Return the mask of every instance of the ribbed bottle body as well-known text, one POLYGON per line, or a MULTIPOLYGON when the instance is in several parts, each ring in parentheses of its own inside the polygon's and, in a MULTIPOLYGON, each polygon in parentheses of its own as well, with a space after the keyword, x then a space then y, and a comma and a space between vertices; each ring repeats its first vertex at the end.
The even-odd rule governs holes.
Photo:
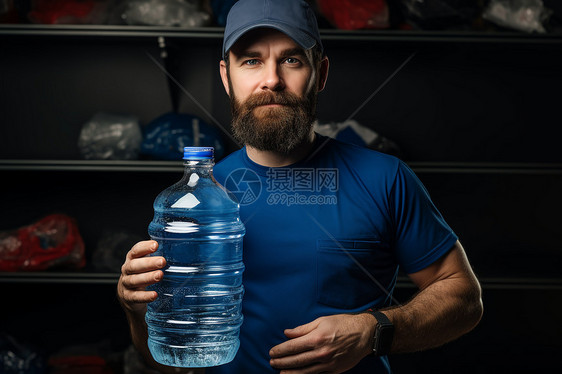
POLYGON ((148 329, 148 346, 155 360, 161 364, 179 367, 207 367, 225 364, 233 359, 239 347, 239 331, 243 320, 241 305, 244 289, 242 283, 243 264, 242 257, 242 242, 245 231, 239 217, 239 205, 225 189, 214 181, 210 168, 190 165, 181 181, 163 191, 154 201, 154 218, 149 226, 149 236, 160 244, 154 255, 163 256, 166 260, 163 280, 147 288, 158 293, 157 299, 148 304, 146 318, 148 329))

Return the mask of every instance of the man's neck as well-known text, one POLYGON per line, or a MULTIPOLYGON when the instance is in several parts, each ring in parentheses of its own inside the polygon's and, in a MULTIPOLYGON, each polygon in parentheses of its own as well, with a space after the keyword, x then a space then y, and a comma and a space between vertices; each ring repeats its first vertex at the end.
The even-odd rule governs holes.
POLYGON ((309 138, 296 148, 295 150, 288 154, 284 154, 270 151, 262 151, 247 145, 246 150, 248 157, 254 162, 260 165, 268 167, 281 167, 293 164, 305 158, 310 152, 314 146, 315 134, 313 131, 309 138))

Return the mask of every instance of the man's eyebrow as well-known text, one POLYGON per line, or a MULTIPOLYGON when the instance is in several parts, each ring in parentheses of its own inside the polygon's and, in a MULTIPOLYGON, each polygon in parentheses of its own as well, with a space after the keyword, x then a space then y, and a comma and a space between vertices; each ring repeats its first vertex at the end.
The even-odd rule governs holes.
MULTIPOLYGON (((262 56, 261 52, 248 49, 247 50, 243 50, 236 55, 236 60, 241 60, 249 58, 257 58, 262 56)), ((291 56, 306 56, 305 52, 302 48, 297 47, 293 48, 290 48, 282 51, 280 54, 281 57, 284 58, 291 56)))
POLYGON ((238 59, 251 58, 261 57, 261 53, 257 51, 245 50, 238 55, 238 59))
POLYGON ((240 52, 232 53, 231 57, 233 61, 242 61, 248 59, 259 58, 261 55, 261 53, 257 51, 247 50, 241 50, 240 52))
POLYGON ((297 47, 293 48, 287 49, 281 52, 281 56, 283 57, 296 56, 306 56, 306 55, 305 51, 302 48, 297 47))

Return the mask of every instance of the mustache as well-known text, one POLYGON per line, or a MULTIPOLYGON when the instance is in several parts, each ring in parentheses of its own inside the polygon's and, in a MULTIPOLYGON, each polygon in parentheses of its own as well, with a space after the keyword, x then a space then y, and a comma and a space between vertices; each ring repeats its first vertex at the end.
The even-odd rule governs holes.
POLYGON ((288 106, 293 107, 298 105, 302 103, 305 99, 300 98, 296 95, 289 92, 265 92, 258 94, 254 94, 247 98, 245 102, 245 105, 248 110, 251 110, 259 106, 266 105, 270 105, 274 104, 288 106))

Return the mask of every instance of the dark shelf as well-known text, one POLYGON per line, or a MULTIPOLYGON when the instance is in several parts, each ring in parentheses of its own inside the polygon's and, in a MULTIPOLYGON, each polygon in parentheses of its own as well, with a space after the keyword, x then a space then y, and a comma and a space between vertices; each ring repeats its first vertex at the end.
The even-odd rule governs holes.
MULTIPOLYGON (((116 284, 119 278, 119 273, 75 272, 53 272, 45 271, 43 272, 0 272, 0 284, 2 283, 63 284, 116 284)), ((479 278, 483 288, 500 290, 515 289, 538 290, 562 290, 562 279, 554 278, 506 278, 499 277, 495 278, 479 278)), ((399 276, 397 282, 397 288, 415 288, 415 285, 406 276, 399 276)))
POLYGON ((46 283, 95 284, 116 284, 120 274, 114 273, 77 272, 0 272, 0 283, 35 283, 33 284, 46 283))
POLYGON ((0 36, 17 36, 40 37, 92 37, 96 38, 100 37, 115 38, 152 38, 157 37, 180 38, 221 39, 224 28, 195 28, 191 29, 175 27, 132 26, 102 25, 50 25, 28 24, 2 24, 0 27, 0 36))
MULTIPOLYGON (((430 371, 450 372, 517 371, 529 366, 548 373, 556 367, 562 329, 559 316, 562 279, 560 272, 560 191, 562 187, 562 157, 556 139, 560 139, 558 82, 562 29, 545 35, 512 31, 431 31, 371 30, 349 31, 322 28, 321 33, 331 63, 330 84, 318 106, 322 118, 340 121, 348 114, 341 108, 357 109, 355 119, 396 142, 409 160, 405 161, 416 172, 442 214, 460 238, 482 286, 485 311, 482 322, 472 333, 444 347, 394 359, 395 372, 430 371), (537 301, 543 306, 544 324, 532 323, 537 301), (532 349, 523 362, 516 352, 521 345, 532 349)), ((2 331, 53 353, 70 344, 92 346, 93 342, 110 340, 113 352, 120 352, 130 345, 128 325, 115 293, 119 269, 105 270, 94 261, 97 248, 112 232, 125 233, 133 240, 147 238, 146 227, 153 214, 151 203, 158 193, 182 177, 183 161, 113 161, 81 160, 76 144, 80 125, 98 109, 135 114, 143 125, 175 105, 182 111, 198 114, 204 106, 222 123, 229 123, 228 101, 216 71, 224 29, 107 25, 68 25, 0 24, 0 44, 3 48, 4 88, 3 138, 9 139, 0 158, 0 174, 5 182, 1 226, 5 230, 24 226, 56 211, 75 218, 86 248, 87 266, 79 270, 55 268, 38 272, 0 272, 0 283, 10 299, 24 300, 5 304, 2 331), (169 72, 173 82, 187 89, 173 93, 170 101, 169 82, 163 72, 169 72), (195 89, 202 105, 196 106, 187 93, 195 89)), ((399 302, 406 302, 418 289, 403 272, 399 275, 393 296, 399 302)), ((118 258, 131 245, 115 245, 118 258)))
POLYGON ((0 170, 25 171, 92 171, 115 172, 183 172, 183 165, 182 161, 123 161, 101 160, 92 161, 88 160, 0 160, 0 170))
MULTIPOLYGON (((183 172, 183 167, 182 161, 123 161, 101 160, 0 160, 0 170, 25 171, 82 171, 105 172, 183 172)), ((485 174, 525 174, 558 175, 562 174, 562 164, 554 163, 497 163, 475 162, 413 162, 406 162, 416 173, 462 173, 485 174)))
MULTIPOLYGON (((562 45, 562 34, 529 34, 521 32, 504 31, 500 32, 470 31, 433 31, 373 30, 349 30, 321 29, 322 40, 330 41, 399 42, 458 43, 500 43, 562 45)), ((33 37, 53 37, 82 38, 86 37, 97 38, 174 38, 222 40, 224 29, 219 27, 189 28, 145 26, 98 25, 50 25, 28 24, 0 24, 0 37, 20 36, 33 37)))
POLYGON ((528 163, 512 162, 508 163, 486 162, 406 162, 416 173, 445 173, 484 174, 524 174, 547 175, 558 175, 562 174, 562 164, 554 163, 528 163))
POLYGON ((455 31, 423 31, 417 30, 413 31, 391 30, 360 30, 356 31, 334 30, 321 30, 323 40, 332 41, 356 41, 379 42, 404 42, 408 43, 412 42, 433 43, 477 43, 496 44, 500 43, 519 44, 534 44, 557 45, 562 43, 562 35, 556 34, 528 34, 520 32, 499 32, 455 31))

